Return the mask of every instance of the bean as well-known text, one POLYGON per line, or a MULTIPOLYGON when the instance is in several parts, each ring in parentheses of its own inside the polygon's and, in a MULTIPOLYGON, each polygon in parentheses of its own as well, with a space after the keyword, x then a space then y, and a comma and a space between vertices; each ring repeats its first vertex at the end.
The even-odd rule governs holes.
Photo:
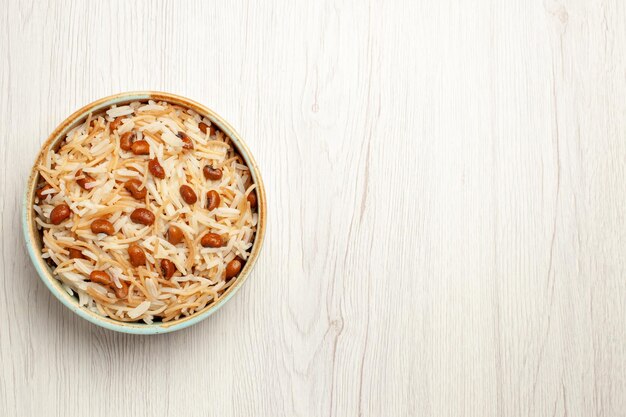
POLYGON ((167 233, 167 238, 168 242, 174 245, 178 244, 179 243, 183 240, 184 236, 183 231, 178 227, 174 225, 170 225, 170 226, 167 233))
POLYGON ((202 133, 206 134, 208 130, 209 132, 209 136, 213 136, 217 131, 213 125, 211 126, 209 126, 203 122, 200 122, 198 126, 202 133))
POLYGON ((249 203, 251 208, 253 209, 257 207, 257 200, 256 193, 257 192, 253 191, 247 196, 247 200, 249 203))
POLYGON ((50 220, 52 224, 57 225, 59 224, 69 217, 71 213, 71 210, 67 204, 59 204, 51 211, 50 216, 50 220))
POLYGON ((131 148, 132 152, 137 155, 148 155, 150 152, 150 147, 148 142, 143 140, 139 140, 132 143, 131 148))
POLYGON ((144 208, 137 208, 131 213, 130 217, 133 222, 146 225, 152 225, 155 220, 154 214, 150 211, 144 208))
POLYGON ((181 185, 179 189, 181 196, 186 203, 192 205, 190 204, 194 204, 197 200, 197 196, 193 189, 190 186, 186 185, 181 185))
POLYGON ((202 237, 201 241, 201 245, 204 247, 208 247, 215 248, 222 247, 224 243, 223 239, 220 235, 213 233, 207 233, 202 237))
POLYGON ((135 138, 135 133, 131 131, 130 131, 123 134, 120 139, 120 148, 126 151, 130 151, 135 138))
POLYGON ((219 194, 215 190, 211 190, 207 192, 207 202, 208 210, 211 211, 217 207, 219 206, 221 199, 219 194))
POLYGON ((111 278, 108 273, 107 273, 103 271, 94 270, 90 275, 89 277, 92 282, 99 283, 104 285, 108 285, 111 284, 111 278))
POLYGON ((225 272, 225 276, 227 281, 228 280, 236 276, 241 271, 242 267, 242 262, 240 258, 236 256, 236 258, 229 262, 226 267, 225 272))
POLYGON ((126 181, 124 185, 125 189, 128 190, 132 197, 138 200, 142 200, 147 195, 147 189, 144 187, 140 189, 142 182, 137 179, 131 179, 126 181))
POLYGON ((146 256, 144 251, 139 245, 135 244, 131 244, 128 248, 128 252, 130 260, 131 266, 138 267, 146 264, 146 256))
POLYGON ((121 286, 121 288, 116 285, 113 281, 110 285, 110 288, 112 288, 116 295, 116 297, 120 299, 125 298, 128 294, 128 285, 125 281, 121 280, 119 280, 119 282, 121 286))
POLYGON ((92 187, 86 187, 93 182, 95 182, 95 179, 90 176, 86 174, 83 174, 82 170, 79 169, 76 173, 75 177, 83 177, 81 178, 76 180, 80 187, 86 190, 92 189, 90 188, 92 187))
POLYGON ((161 272, 164 278, 169 279, 173 276, 176 271, 176 268, 173 262, 167 259, 161 259, 160 264, 161 272))
POLYGON ((189 150, 193 150, 194 148, 194 146, 192 140, 188 137, 184 137, 183 139, 182 137, 183 144, 183 148, 189 150))
POLYGON ((110 121, 109 128, 110 132, 113 133, 121 124, 123 120, 123 116, 122 118, 121 116, 116 118, 111 122, 110 121))
POLYGON ((84 259, 85 257, 83 254, 81 250, 74 248, 69 248, 69 258, 72 259, 84 259))
POLYGON ((104 233, 108 235, 113 235, 115 232, 114 228, 112 223, 107 220, 103 219, 95 219, 91 224, 91 231, 96 234, 100 233, 104 233))
POLYGON ((165 171, 156 158, 149 160, 148 167, 150 172, 153 176, 162 179, 166 178, 165 177, 165 171))
POLYGON ((43 187, 39 188, 36 192, 37 197, 41 200, 45 200, 48 195, 52 196, 56 194, 57 193, 48 194, 44 195, 43 193, 48 190, 53 189, 53 187, 49 184, 45 184, 43 187))
POLYGON ((222 178, 222 170, 218 168, 214 168, 212 165, 208 165, 203 168, 203 173, 206 179, 214 180, 218 180, 222 178))
POLYGON ((194 148, 193 142, 189 137, 188 135, 181 131, 176 135, 182 140, 183 144, 182 148, 189 150, 193 150, 194 148))

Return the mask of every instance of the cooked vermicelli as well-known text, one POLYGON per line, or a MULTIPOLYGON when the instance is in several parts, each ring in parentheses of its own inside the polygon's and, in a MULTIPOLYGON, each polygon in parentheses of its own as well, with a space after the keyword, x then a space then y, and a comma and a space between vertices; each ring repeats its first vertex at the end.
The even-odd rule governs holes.
POLYGON ((52 267, 55 276, 70 295, 75 295, 81 305, 99 314, 123 321, 165 322, 192 315, 218 300, 225 290, 234 283, 252 248, 257 227, 256 193, 249 169, 226 135, 193 110, 165 102, 147 101, 111 108, 101 114, 92 115, 69 132, 60 146, 46 152, 37 168, 41 178, 34 205, 37 226, 42 235, 42 255, 52 267))

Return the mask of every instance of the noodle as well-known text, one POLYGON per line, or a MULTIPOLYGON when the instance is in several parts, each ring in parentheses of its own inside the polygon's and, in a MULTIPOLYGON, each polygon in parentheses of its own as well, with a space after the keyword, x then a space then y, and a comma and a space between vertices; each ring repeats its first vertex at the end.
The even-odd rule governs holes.
POLYGON ((246 197, 254 190, 250 173, 227 136, 212 128, 213 135, 202 132, 200 122, 211 126, 210 121, 185 108, 167 102, 136 102, 118 109, 114 107, 100 114, 88 115, 85 122, 68 132, 65 140, 57 150, 50 150, 46 160, 36 167, 40 176, 39 188, 49 183, 55 192, 36 200, 36 224, 42 235, 42 251, 54 264, 53 275, 81 297, 81 304, 95 313, 125 322, 161 320, 165 322, 192 315, 217 301, 235 280, 226 275, 227 264, 236 257, 247 259, 255 237, 257 216, 246 197), (133 129, 136 141, 144 137, 151 146, 150 154, 138 155, 121 148, 121 135, 133 129), (91 232, 91 224, 96 219, 109 220, 117 226, 111 235, 91 232), (130 214, 139 207, 151 211, 155 221, 150 225, 134 223, 130 214), (134 267, 128 255, 129 245, 138 245, 145 254, 145 265, 134 267), (203 249, 200 243, 207 232, 220 235, 225 243, 220 247, 203 249), (52 209, 66 203, 73 213, 57 224, 51 218, 52 209), (134 178, 147 193, 136 200, 125 187, 125 183, 134 178), (209 190, 216 190, 221 196, 220 205, 209 213, 205 197, 209 190), (183 239, 175 245, 168 242, 168 228, 177 223, 183 231, 183 239), (156 178, 148 168, 148 161, 156 157, 166 174, 164 179, 156 178), (88 272, 103 271, 111 278, 111 283, 91 284, 88 272), (221 169, 224 176, 217 180, 206 179, 202 169, 208 165, 221 169), (181 185, 190 185, 197 197, 195 204, 183 199, 179 190, 181 185), (165 259, 173 263, 176 269, 172 277, 163 275, 160 262, 165 259), (193 150, 177 145, 184 140, 192 142, 193 150), (116 116, 124 120, 111 129, 116 116), (86 169, 79 178, 74 174, 80 169, 86 169), (84 189, 78 182, 92 184, 84 189))

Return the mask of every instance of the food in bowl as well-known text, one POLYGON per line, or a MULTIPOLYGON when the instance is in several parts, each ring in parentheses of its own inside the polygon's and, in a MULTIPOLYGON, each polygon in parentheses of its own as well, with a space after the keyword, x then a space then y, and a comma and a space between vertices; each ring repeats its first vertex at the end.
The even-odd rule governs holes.
POLYGON ((54 275, 70 295, 76 296, 80 305, 98 314, 120 321, 167 322, 190 316, 216 302, 235 281, 249 256, 256 234, 258 219, 256 188, 249 169, 229 138, 206 118, 191 109, 164 101, 149 100, 111 107, 104 112, 88 116, 83 122, 69 131, 58 147, 46 150, 36 169, 40 178, 33 206, 36 224, 42 238, 42 256, 50 265, 54 275))

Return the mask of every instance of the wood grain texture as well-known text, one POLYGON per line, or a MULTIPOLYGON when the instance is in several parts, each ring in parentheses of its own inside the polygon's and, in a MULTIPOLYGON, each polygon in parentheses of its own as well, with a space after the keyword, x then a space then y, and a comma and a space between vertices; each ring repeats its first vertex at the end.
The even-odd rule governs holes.
POLYGON ((0 325, 0 416, 479 416, 626 416, 626 179, 626 4, 623 0, 328 1, 131 1, 84 2, 0 0, 0 226, 1 230, 0 325), (78 107, 108 94, 140 88, 179 93, 206 104, 229 120, 247 141, 261 167, 267 187, 269 220, 265 246, 254 272, 242 291, 216 315, 191 329, 153 338, 111 333, 76 318, 49 294, 28 260, 20 228, 23 187, 39 146, 53 128, 78 107))

